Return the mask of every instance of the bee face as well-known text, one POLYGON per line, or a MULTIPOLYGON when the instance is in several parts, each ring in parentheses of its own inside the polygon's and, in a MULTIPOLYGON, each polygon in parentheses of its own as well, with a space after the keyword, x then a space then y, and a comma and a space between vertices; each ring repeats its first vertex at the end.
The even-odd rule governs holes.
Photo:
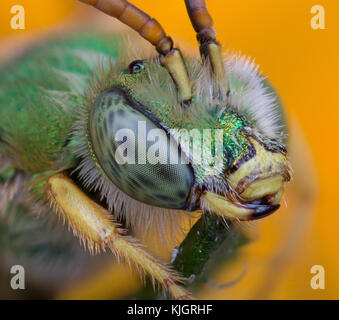
POLYGON ((229 90, 216 99, 212 88, 203 66, 193 59, 186 59, 189 72, 196 80, 197 93, 187 111, 178 103, 176 89, 167 72, 156 59, 132 61, 127 67, 116 70, 109 78, 114 79, 99 90, 90 108, 87 126, 88 143, 92 158, 102 174, 123 192, 132 198, 153 207, 175 209, 212 211, 231 218, 248 219, 260 218, 278 209, 284 182, 288 180, 288 166, 285 149, 277 140, 260 132, 260 121, 250 114, 250 109, 241 110, 235 106, 239 97, 261 89, 260 78, 254 84, 240 74, 237 68, 239 61, 235 60, 229 73, 229 90))

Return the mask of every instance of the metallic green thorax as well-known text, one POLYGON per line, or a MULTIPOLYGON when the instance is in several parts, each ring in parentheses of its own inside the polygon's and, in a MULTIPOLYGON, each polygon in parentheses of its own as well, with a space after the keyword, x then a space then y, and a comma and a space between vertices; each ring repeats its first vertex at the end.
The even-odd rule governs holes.
POLYGON ((107 35, 95 35, 88 34, 79 36, 75 35, 64 40, 58 40, 36 47, 30 52, 0 71, 0 134, 3 139, 10 142, 11 148, 5 148, 4 153, 10 152, 16 166, 27 172, 36 173, 49 170, 56 170, 69 165, 72 160, 71 150, 67 148, 77 107, 83 103, 83 92, 89 84, 90 76, 99 61, 105 62, 109 57, 115 58, 118 53, 117 41, 112 41, 112 37, 107 35))

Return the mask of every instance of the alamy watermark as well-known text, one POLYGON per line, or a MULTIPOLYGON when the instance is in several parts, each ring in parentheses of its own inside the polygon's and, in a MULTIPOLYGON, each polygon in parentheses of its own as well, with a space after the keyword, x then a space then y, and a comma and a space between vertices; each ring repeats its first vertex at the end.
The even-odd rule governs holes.
POLYGON ((325 289, 325 270, 323 266, 321 265, 313 265, 310 270, 311 274, 316 274, 311 278, 310 283, 311 288, 315 290, 322 289, 322 290, 325 289))
MULTIPOLYGON (((13 5, 10 9, 10 14, 11 12, 12 16, 10 20, 10 25, 13 30, 21 30, 25 29, 25 9, 22 5, 18 4, 15 4, 17 5, 13 5)), ((321 29, 325 29, 325 10, 323 6, 319 4, 317 4, 312 6, 310 11, 312 15, 310 22, 310 25, 312 29, 317 30, 321 29)))
POLYGON ((10 284, 10 285, 13 290, 21 289, 21 290, 25 289, 25 270, 23 266, 19 265, 15 265, 11 267, 10 272, 10 273, 15 275, 11 277, 10 284))
POLYGON ((114 156, 117 163, 121 165, 126 164, 185 164, 191 163, 216 167, 222 166, 224 154, 224 129, 170 129, 168 134, 162 129, 157 128, 146 131, 146 121, 138 121, 137 132, 127 128, 120 129, 116 132, 112 142, 116 147, 114 156))
POLYGON ((310 23, 312 29, 317 30, 321 29, 321 30, 325 29, 325 10, 323 6, 321 5, 314 5, 313 7, 312 5, 311 11, 310 11, 313 16, 312 17, 310 23))
POLYGON ((25 8, 21 5, 15 5, 11 7, 10 12, 13 15, 10 21, 10 25, 13 30, 16 30, 21 29, 21 30, 25 29, 25 8))

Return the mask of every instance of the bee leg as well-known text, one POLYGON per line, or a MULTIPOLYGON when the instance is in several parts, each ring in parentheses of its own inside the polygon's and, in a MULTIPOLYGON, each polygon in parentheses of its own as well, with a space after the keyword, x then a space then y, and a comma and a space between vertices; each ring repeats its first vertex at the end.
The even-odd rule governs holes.
POLYGON ((78 187, 70 178, 63 174, 57 174, 50 177, 47 182, 45 188, 45 193, 58 213, 66 220, 72 228, 74 234, 79 237, 82 243, 87 246, 92 253, 96 253, 109 248, 117 258, 123 258, 130 265, 135 266, 140 273, 150 275, 154 285, 157 281, 163 288, 168 290, 174 299, 190 299, 190 294, 183 288, 176 283, 181 280, 178 275, 162 262, 158 260, 148 253, 137 240, 131 237, 123 235, 123 231, 118 224, 113 221, 109 212, 92 200, 83 192, 78 187))

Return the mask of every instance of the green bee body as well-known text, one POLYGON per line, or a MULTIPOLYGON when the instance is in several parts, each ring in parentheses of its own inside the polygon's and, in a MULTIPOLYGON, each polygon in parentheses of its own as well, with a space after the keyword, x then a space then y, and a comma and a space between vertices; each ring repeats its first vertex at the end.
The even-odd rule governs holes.
MULTIPOLYGON (((37 202, 48 211, 42 199, 45 185, 50 177, 59 172, 68 172, 80 186, 102 205, 118 220, 122 219, 138 233, 152 227, 166 235, 166 223, 175 224, 184 210, 193 211, 200 207, 204 211, 222 211, 219 199, 199 198, 206 191, 216 197, 223 195, 231 198, 234 192, 238 192, 245 175, 249 184, 278 175, 283 175, 286 171, 284 143, 285 134, 283 110, 275 94, 258 72, 253 63, 239 56, 230 56, 225 65, 228 75, 228 89, 221 92, 221 99, 215 99, 215 90, 208 67, 195 58, 185 58, 195 93, 190 106, 185 110, 178 101, 176 87, 166 69, 162 67, 157 59, 148 55, 133 57, 127 45, 117 37, 105 34, 88 34, 84 33, 52 41, 35 48, 10 65, 2 67, 0 82, 0 151, 3 158, 11 164, 1 174, 4 179, 15 169, 25 174, 25 182, 32 205, 37 202), (174 137, 174 143, 188 158, 188 164, 157 164, 153 166, 142 164, 117 166, 111 151, 117 149, 112 140, 121 123, 126 121, 124 126, 136 131, 136 122, 142 118, 148 127, 153 126, 161 129, 167 137, 174 137), (172 130, 187 130, 201 137, 206 129, 213 131, 208 141, 212 148, 217 144, 213 134, 220 129, 223 134, 222 147, 207 154, 204 163, 192 161, 190 145, 177 140, 172 130), (144 59, 138 69, 133 64, 128 67, 133 58, 144 59), (219 167, 212 162, 217 153, 223 157, 219 167), (237 176, 243 163, 247 163, 246 171, 237 176), (258 166, 255 159, 264 163, 263 167, 258 166), (118 123, 111 122, 110 117, 117 119, 118 123)), ((249 208, 263 208, 267 211, 270 193, 263 194, 264 203, 252 203, 257 191, 249 190, 249 208)), ((271 202, 275 205, 280 199, 280 194, 271 202)), ((281 181, 272 194, 279 193, 281 181)), ((205 244, 208 248, 213 241, 212 237, 205 244)))
MULTIPOLYGON (((0 132, 3 137, 8 137, 18 153, 12 155, 16 167, 27 173, 32 174, 53 170, 59 170, 63 167, 67 167, 73 160, 67 141, 69 139, 76 113, 77 107, 83 103, 83 92, 89 84, 91 74, 100 60, 114 58, 118 52, 117 41, 112 41, 112 37, 85 34, 76 36, 63 40, 52 41, 34 48, 9 66, 2 67, 0 83, 0 132)), ((5 148, 4 153, 16 151, 5 148)))

